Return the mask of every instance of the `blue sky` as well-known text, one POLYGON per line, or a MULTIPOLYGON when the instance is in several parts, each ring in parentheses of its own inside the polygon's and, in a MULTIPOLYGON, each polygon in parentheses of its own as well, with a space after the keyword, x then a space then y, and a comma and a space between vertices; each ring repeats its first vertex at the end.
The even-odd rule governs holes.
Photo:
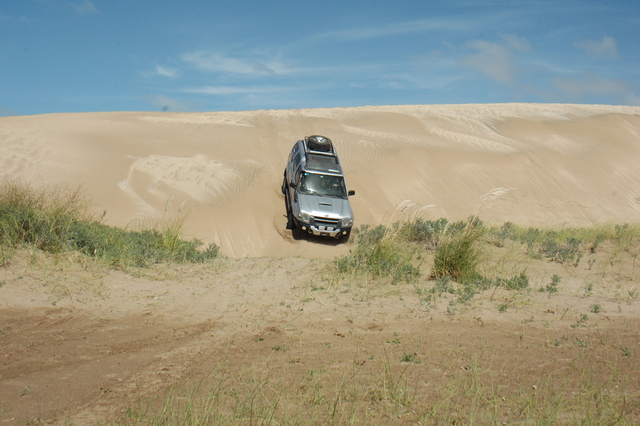
POLYGON ((256 1, 229 0, 0 0, 0 115, 23 115, 60 112, 116 111, 225 111, 416 104, 535 102, 640 105, 640 1, 542 0, 394 0, 256 1))

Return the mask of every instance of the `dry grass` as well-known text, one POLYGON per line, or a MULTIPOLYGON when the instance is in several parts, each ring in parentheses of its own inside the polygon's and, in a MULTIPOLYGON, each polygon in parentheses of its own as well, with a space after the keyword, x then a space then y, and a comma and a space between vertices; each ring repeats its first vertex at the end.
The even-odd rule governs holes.
MULTIPOLYGON (((186 292, 181 278, 188 275, 202 283, 190 290, 198 294, 229 282, 236 305, 225 313, 239 312, 228 322, 240 324, 233 333, 198 352, 188 375, 170 379, 155 397, 127 394, 115 424, 491 424, 637 424, 640 420, 640 373, 636 315, 639 296, 636 262, 640 246, 640 226, 615 225, 581 229, 539 230, 507 224, 495 229, 474 220, 450 224, 443 219, 433 222, 416 220, 387 227, 364 228, 354 234, 357 246, 338 262, 315 260, 292 267, 288 259, 221 259, 215 270, 189 265, 190 270, 170 271, 160 265, 149 268, 144 278, 153 279, 150 273, 166 276, 186 292), (253 320, 286 324, 280 332, 247 336, 247 323, 245 292, 263 304, 253 320), (267 286, 255 294, 238 281, 276 280, 281 297, 278 301, 260 296, 277 290, 267 286), (342 318, 336 327, 323 332, 320 328, 324 317, 342 318), (285 279, 274 279, 285 268, 285 279)), ((121 236, 120 231, 87 220, 77 192, 48 201, 46 194, 6 184, 0 193, 3 206, 29 206, 22 214, 48 225, 29 242, 4 239, 3 250, 22 248, 21 276, 9 276, 14 283, 27 276, 49 292, 52 304, 80 297, 104 299, 109 297, 109 268, 98 258, 78 250, 44 250, 50 230, 95 227, 101 236, 121 236), (85 271, 70 278, 73 267, 85 271)), ((173 252, 181 248, 178 224, 162 233, 138 233, 139 241, 157 240, 173 252)), ((12 239, 16 217, 3 210, 2 227, 12 239)), ((112 247, 119 259, 127 249, 121 244, 112 247)))
MULTIPOLYGON (((425 344, 404 338, 386 342, 382 348, 373 348, 351 361, 347 359, 329 365, 319 359, 308 359, 314 343, 304 342, 304 348, 293 346, 284 351, 254 354, 250 368, 222 360, 213 371, 202 378, 187 379, 171 387, 163 397, 128 409, 119 421, 124 424, 386 424, 514 424, 631 424, 640 419, 640 401, 635 377, 629 377, 630 363, 614 345, 600 345, 582 335, 548 349, 544 342, 536 343, 536 336, 528 336, 528 349, 500 337, 494 341, 473 342, 476 349, 454 349, 447 345, 440 349, 450 351, 447 357, 425 344), (538 368, 531 368, 542 351, 553 352, 564 361, 538 368), (510 354, 501 354, 483 349, 497 344, 510 354)), ((323 347, 324 357, 335 359, 334 349, 323 347)))
POLYGON ((88 204, 81 194, 81 190, 56 189, 50 190, 37 190, 18 181, 6 179, 0 185, 0 264, 5 264, 11 257, 13 250, 22 246, 30 246, 50 253, 77 252, 118 268, 142 267, 159 262, 200 262, 217 257, 220 249, 212 244, 204 250, 197 250, 202 244, 199 240, 186 241, 180 238, 182 222, 179 220, 167 227, 162 232, 155 230, 126 230, 106 225, 92 218, 88 211, 88 204))
MULTIPOLYGON (((640 373, 635 358, 640 355, 634 323, 621 322, 619 326, 604 329, 620 303, 635 304, 638 298, 633 286, 619 285, 633 279, 633 258, 638 242, 638 233, 623 235, 619 232, 579 230, 547 235, 532 246, 515 238, 495 244, 497 229, 487 229, 474 241, 483 258, 482 271, 515 271, 525 258, 527 273, 515 273, 509 278, 485 278, 491 285, 470 287, 445 274, 434 280, 424 273, 407 285, 366 266, 375 256, 362 260, 346 274, 338 271, 338 278, 326 275, 323 282, 307 283, 299 288, 305 298, 299 310, 317 308, 316 296, 328 295, 334 307, 328 312, 344 312, 357 340, 351 345, 340 345, 340 340, 330 343, 315 335, 260 340, 245 360, 232 361, 233 354, 221 352, 214 357, 220 360, 213 373, 177 383, 164 396, 127 411, 122 423, 177 424, 443 424, 636 424, 640 419, 640 373), (427 311, 432 317, 447 316, 445 337, 435 337, 442 331, 436 322, 424 322, 424 330, 414 329, 406 334, 381 327, 371 329, 363 336, 357 334, 358 306, 400 303, 419 321, 427 311), (582 264, 545 257, 541 244, 553 237, 560 242, 581 237, 582 264), (490 317, 506 316, 497 328, 483 328, 490 317), (594 251, 587 235, 604 235, 594 251), (588 282, 596 276, 605 279, 596 288, 588 282), (625 265, 612 272, 609 262, 625 265)), ((405 242, 398 226, 390 231, 369 229, 359 241, 368 248, 388 238, 385 248, 405 242)), ((443 240, 429 236, 430 251, 435 252, 443 240)))

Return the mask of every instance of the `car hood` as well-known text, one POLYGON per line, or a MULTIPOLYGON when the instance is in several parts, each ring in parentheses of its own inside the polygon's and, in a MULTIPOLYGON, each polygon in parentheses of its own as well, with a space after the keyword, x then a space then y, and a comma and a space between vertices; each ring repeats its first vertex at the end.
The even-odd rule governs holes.
POLYGON ((328 197, 316 195, 299 194, 298 200, 301 211, 307 212, 314 216, 329 217, 339 219, 348 217, 352 218, 353 214, 350 205, 349 200, 344 198, 328 197))

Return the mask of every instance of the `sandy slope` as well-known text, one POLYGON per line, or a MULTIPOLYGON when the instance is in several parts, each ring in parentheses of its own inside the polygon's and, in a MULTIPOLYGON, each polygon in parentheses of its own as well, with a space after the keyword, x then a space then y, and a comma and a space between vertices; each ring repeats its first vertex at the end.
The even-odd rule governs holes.
POLYGON ((484 105, 399 106, 269 111, 197 113, 150 113, 136 112, 65 114, 0 118, 0 173, 38 184, 81 184, 99 212, 106 211, 104 222, 120 226, 154 226, 185 217, 184 236, 217 243, 227 256, 292 256, 331 257, 347 250, 349 246, 294 240, 285 228, 284 205, 279 189, 288 151, 296 140, 309 134, 322 134, 333 139, 340 153, 349 187, 357 191, 352 200, 357 224, 375 224, 417 214, 429 219, 461 219, 478 212, 484 221, 499 223, 510 221, 527 225, 586 225, 605 221, 634 222, 640 219, 640 107, 584 105, 502 104, 484 105))
MULTIPOLYGON (((339 149, 349 185, 358 194, 352 198, 357 224, 389 222, 414 215, 461 219, 477 212, 486 222, 559 226, 640 221, 640 107, 511 104, 503 105, 410 106, 224 113, 102 113, 0 118, 0 173, 40 185, 81 185, 107 223, 122 226, 156 226, 184 217, 184 235, 219 244, 230 258, 203 265, 159 265, 131 274, 110 270, 74 254, 50 257, 28 250, 19 251, 0 271, 0 421, 4 424, 131 424, 129 413, 182 381, 225 370, 233 383, 247 377, 268 378, 285 408, 310 409, 300 383, 314 371, 323 373, 309 388, 327 392, 329 403, 347 372, 357 371, 367 390, 384 390, 382 370, 407 378, 417 402, 400 410, 397 423, 416 424, 436 401, 457 399, 443 393, 453 384, 478 379, 487 387, 467 402, 462 393, 459 409, 487 400, 507 423, 515 421, 510 408, 529 406, 531 392, 540 392, 540 401, 564 401, 559 412, 606 394, 607 405, 620 410, 632 425, 640 420, 640 353, 637 252, 588 252, 580 265, 566 265, 527 257, 508 247, 494 247, 499 264, 487 265, 507 277, 526 269, 530 291, 491 289, 475 296, 472 302, 460 303, 446 291, 425 302, 424 294, 435 285, 425 273, 418 283, 403 284, 333 281, 329 258, 344 252, 352 245, 292 239, 286 226, 280 186, 285 159, 295 139, 318 132, 332 138, 339 149), (562 278, 558 293, 541 291, 555 274, 562 278), (419 363, 402 362, 407 353, 419 357, 419 363), (474 364, 482 376, 470 376, 474 364)), ((392 403, 382 392, 379 405, 363 390, 362 419, 392 403)), ((324 419, 325 404, 316 403, 309 421, 324 419)))

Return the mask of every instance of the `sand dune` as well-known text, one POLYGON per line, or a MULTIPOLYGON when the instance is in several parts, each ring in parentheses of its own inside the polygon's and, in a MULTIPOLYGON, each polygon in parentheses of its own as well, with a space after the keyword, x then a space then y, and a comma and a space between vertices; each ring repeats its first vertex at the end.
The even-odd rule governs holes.
POLYGON ((430 219, 445 217, 455 221, 476 213, 486 222, 499 224, 509 221, 525 225, 587 225, 603 222, 640 222, 640 107, 586 105, 500 104, 474 105, 403 106, 237 112, 188 113, 155 113, 133 112, 65 114, 0 118, 0 173, 38 185, 81 184, 98 212, 105 211, 104 222, 119 226, 159 226, 184 217, 184 237, 217 243, 227 256, 334 256, 348 250, 349 245, 326 244, 321 241, 294 241, 287 230, 280 185, 288 152, 295 141, 309 134, 322 134, 333 139, 342 159, 348 185, 357 192, 351 199, 357 225, 382 223, 417 215, 430 219))

